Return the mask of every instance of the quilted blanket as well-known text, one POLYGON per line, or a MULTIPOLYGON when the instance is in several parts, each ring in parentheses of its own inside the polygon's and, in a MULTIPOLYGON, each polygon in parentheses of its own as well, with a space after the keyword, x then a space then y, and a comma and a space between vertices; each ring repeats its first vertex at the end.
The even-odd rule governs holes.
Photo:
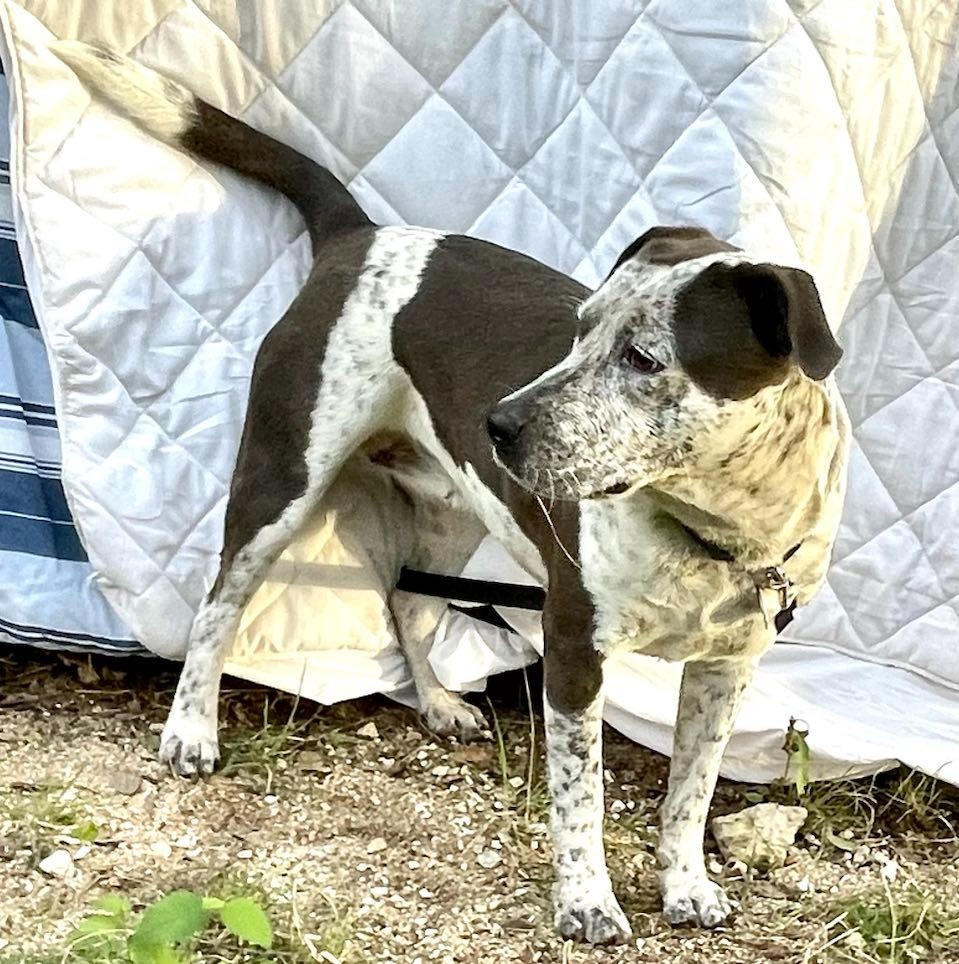
MULTIPOLYGON (((812 270, 847 353, 840 378, 856 431, 848 506, 827 588, 767 657, 724 763, 727 775, 766 780, 783 772, 782 733, 791 714, 806 719, 819 775, 880 767, 898 758, 959 783, 959 722, 951 708, 958 687, 959 568, 948 538, 959 516, 959 362, 954 279, 959 262, 958 0, 753 0, 721 5, 679 0, 611 0, 601 6, 533 0, 326 0, 270 6, 249 0, 3 1, 0 13, 13 98, 15 212, 25 240, 24 262, 51 355, 67 497, 102 591, 139 640, 161 655, 180 656, 193 612, 212 576, 253 354, 305 277, 310 252, 300 221, 287 203, 221 169, 201 167, 98 106, 45 47, 51 36, 103 41, 183 80, 203 97, 327 164, 380 223, 409 222, 473 234, 518 248, 595 285, 621 249, 650 224, 696 222, 733 241, 812 270)), ((327 701, 371 690, 402 692, 406 677, 386 617, 384 585, 375 561, 390 550, 374 493, 342 480, 313 527, 280 562, 247 611, 229 669, 327 701)), ((539 627, 507 613, 518 633, 485 630, 451 612, 432 655, 440 677, 457 689, 480 684, 489 673, 534 658, 539 627)), ((610 666, 609 721, 638 739, 668 752, 676 668, 633 656, 610 666)), ((513 562, 487 543, 470 566, 477 574, 510 579, 513 562)))
POLYGON ((92 569, 71 517, 62 486, 57 419, 45 346, 25 283, 13 221, 9 176, 8 91, 6 76, 0 75, 0 641, 12 645, 115 654, 142 653, 143 649, 133 640, 94 582, 92 569))

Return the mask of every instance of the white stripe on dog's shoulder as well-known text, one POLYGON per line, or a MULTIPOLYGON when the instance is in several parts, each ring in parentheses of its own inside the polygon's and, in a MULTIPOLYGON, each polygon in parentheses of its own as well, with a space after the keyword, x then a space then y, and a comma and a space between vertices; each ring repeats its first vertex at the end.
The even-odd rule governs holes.
POLYGON ((311 487, 325 472, 325 452, 341 450, 344 436, 361 429, 365 434, 354 442, 354 447, 383 426, 391 414, 385 410, 384 395, 404 374, 392 355, 392 329, 395 318, 416 294, 431 254, 444 235, 433 230, 402 227, 388 227, 377 230, 355 285, 330 333, 322 366, 320 387, 314 410, 306 458, 311 487))

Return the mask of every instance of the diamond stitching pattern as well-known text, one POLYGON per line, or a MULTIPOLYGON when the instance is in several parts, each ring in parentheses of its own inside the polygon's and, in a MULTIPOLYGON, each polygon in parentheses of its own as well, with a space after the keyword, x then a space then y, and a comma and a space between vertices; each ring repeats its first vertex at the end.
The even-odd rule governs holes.
MULTIPOLYGON (((834 317, 852 304, 843 326, 857 355, 846 359, 841 377, 860 435, 858 453, 872 468, 871 489, 899 507, 879 532, 868 521, 871 506, 852 489, 829 588, 793 625, 792 639, 830 645, 882 660, 884 643, 863 632, 871 602, 846 579, 863 559, 877 572, 893 572, 876 554, 885 534, 905 524, 930 576, 922 592, 894 592, 899 625, 889 639, 928 629, 926 651, 914 654, 921 670, 959 685, 939 657, 945 644, 928 614, 947 606, 958 618, 956 564, 927 533, 935 518, 959 518, 959 485, 947 474, 914 506, 900 498, 909 465, 932 450, 919 442, 933 407, 945 406, 954 423, 959 403, 946 380, 959 361, 923 300, 930 284, 950 284, 959 266, 959 189, 958 96, 953 81, 959 14, 946 3, 927 16, 902 0, 879 0, 858 10, 847 0, 746 0, 727 12, 650 2, 611 2, 607 14, 560 21, 545 0, 478 0, 443 26, 455 40, 417 44, 417 34, 372 0, 339 0, 289 6, 295 37, 251 0, 239 0, 234 23, 224 24, 186 0, 165 4, 153 27, 112 25, 114 43, 149 58, 171 48, 170 25, 185 16, 218 50, 235 39, 242 51, 245 94, 226 92, 223 106, 277 133, 280 115, 295 143, 329 163, 375 215, 473 232, 542 257, 588 282, 595 282, 622 245, 652 221, 694 217, 721 233, 762 244, 784 260, 800 255, 817 274, 834 317), (794 60, 796 76, 812 78, 822 91, 820 103, 789 90, 832 138, 835 185, 798 212, 798 175, 765 157, 762 124, 777 124, 776 106, 757 102, 755 90, 777 92, 778 75, 794 60), (462 160, 459 193, 473 202, 457 205, 448 183, 431 202, 421 183, 407 190, 403 183, 431 136, 448 129, 462 160), (499 111, 483 112, 483 77, 498 63, 522 76, 504 50, 546 66, 502 106, 515 119, 497 127, 499 111), (881 89, 889 129, 918 132, 905 151, 883 146, 859 119, 852 80, 881 89), (652 70, 648 113, 617 96, 639 70, 652 70), (686 209, 678 188, 686 173, 724 189, 686 209), (938 232, 923 229, 921 205, 933 171, 938 232), (905 405, 916 425, 916 444, 890 434, 905 405), (596 176, 606 163, 614 170, 604 206, 596 176), (572 187, 565 155, 584 165, 579 187, 572 187), (895 55, 887 64, 868 61, 869 45, 895 55), (893 83, 907 64, 915 83, 893 83), (846 249, 828 238, 831 231, 849 237, 846 249), (683 120, 671 130, 665 104, 683 120), (716 69, 696 51, 715 51, 716 69), (591 158, 598 144, 608 160, 591 158), (641 48, 647 59, 626 56, 641 48)), ((219 312, 154 263, 171 296, 197 312, 197 355, 220 342, 247 366, 271 319, 249 320, 262 297, 265 312, 282 310, 284 299, 261 294, 273 284, 293 289, 307 269, 305 244, 289 211, 278 221, 267 214, 248 223, 268 247, 264 264, 219 312), (269 237, 280 224, 284 238, 269 237)), ((150 564, 169 558, 150 581, 191 608, 211 567, 213 548, 183 531, 171 534, 164 552, 147 553, 150 564)), ((136 414, 127 433, 150 423, 159 444, 179 447, 206 480, 208 495, 196 505, 194 532, 206 532, 222 507, 228 470, 211 470, 164 421, 162 393, 139 407, 128 394, 121 404, 136 414)), ((84 453, 66 439, 65 460, 74 500, 96 515, 97 492, 83 484, 84 453)), ((20 45, 39 54, 41 31, 21 9, 10 14, 20 45)), ((234 390, 222 410, 229 453, 243 396, 234 390)), ((98 364, 75 340, 64 353, 80 369, 98 364)), ((217 172, 226 206, 249 190, 217 172)), ((129 257, 151 251, 150 224, 146 224, 129 257)), ((107 308, 102 294, 88 299, 94 324, 107 308)), ((53 309, 46 324, 69 340, 53 309)), ((37 201, 60 183, 30 187, 37 201)), ((142 556, 134 527, 127 552, 142 556)), ((67 397, 78 372, 65 374, 67 397)), ((122 585, 122 572, 115 569, 106 578, 122 585)), ((171 380, 191 366, 170 366, 171 380)), ((417 176, 430 177, 428 158, 417 176)))

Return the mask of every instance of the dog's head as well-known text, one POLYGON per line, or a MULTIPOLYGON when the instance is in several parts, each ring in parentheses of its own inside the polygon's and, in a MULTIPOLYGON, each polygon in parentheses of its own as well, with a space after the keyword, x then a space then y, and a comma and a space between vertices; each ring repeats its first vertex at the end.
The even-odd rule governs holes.
POLYGON ((802 270, 751 261, 744 253, 700 228, 660 228, 649 230, 623 252, 604 283, 579 309, 580 332, 567 357, 530 384, 503 399, 489 415, 488 428, 497 459, 522 486, 545 497, 580 499, 618 493, 652 483, 676 471, 695 471, 697 464, 711 464, 755 422, 749 414, 775 407, 779 388, 796 379, 825 380, 842 354, 830 331, 812 278, 802 270))

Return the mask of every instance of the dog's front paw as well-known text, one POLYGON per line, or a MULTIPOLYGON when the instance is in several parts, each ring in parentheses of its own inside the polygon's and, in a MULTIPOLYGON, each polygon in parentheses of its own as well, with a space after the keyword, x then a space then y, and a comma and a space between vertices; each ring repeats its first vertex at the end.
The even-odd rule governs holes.
POLYGON ((427 727, 435 734, 445 737, 454 736, 465 742, 491 739, 491 733, 482 712, 457 694, 442 690, 438 690, 422 701, 421 715, 427 727))
POLYGON ((664 916, 669 924, 674 925, 690 924, 707 928, 713 928, 723 923, 732 912, 732 905, 722 888, 705 876, 686 877, 662 881, 663 910, 664 916))
POLYGON ((630 926, 615 897, 610 893, 600 899, 594 900, 583 899, 566 902, 557 902, 555 918, 555 927, 563 938, 596 945, 622 944, 630 938, 632 933, 630 926))
POLYGON ((175 711, 170 714, 161 736, 159 760, 181 777, 206 776, 212 774, 219 759, 219 751, 215 721, 210 721, 202 717, 179 715, 175 711))

